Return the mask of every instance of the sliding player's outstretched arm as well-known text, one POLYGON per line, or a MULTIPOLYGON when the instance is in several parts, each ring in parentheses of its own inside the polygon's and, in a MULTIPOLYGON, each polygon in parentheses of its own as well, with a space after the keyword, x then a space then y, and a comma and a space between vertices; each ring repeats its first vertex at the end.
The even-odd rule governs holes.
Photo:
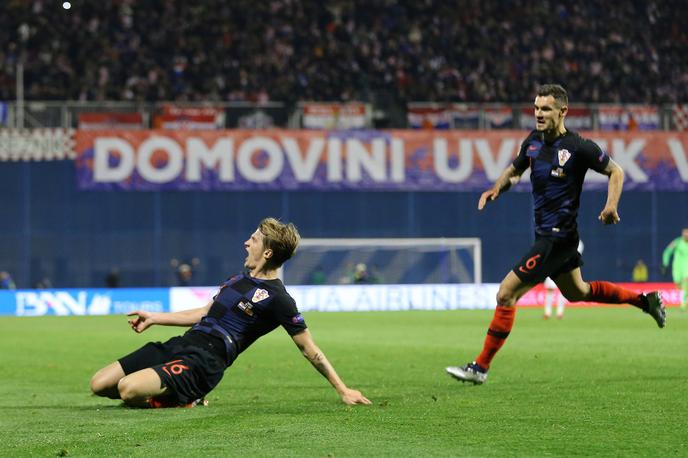
POLYGON ((176 312, 151 312, 138 310, 129 313, 128 316, 136 316, 128 321, 134 331, 138 333, 142 332, 154 324, 172 326, 190 326, 200 321, 202 317, 206 315, 212 304, 210 301, 206 306, 193 309, 176 312))
POLYGON ((350 405, 359 404, 372 404, 360 391, 348 388, 340 378, 334 368, 328 360, 325 355, 318 347, 313 340, 309 330, 307 329, 291 337, 294 342, 302 353, 321 374, 326 378, 339 394, 343 402, 350 405))

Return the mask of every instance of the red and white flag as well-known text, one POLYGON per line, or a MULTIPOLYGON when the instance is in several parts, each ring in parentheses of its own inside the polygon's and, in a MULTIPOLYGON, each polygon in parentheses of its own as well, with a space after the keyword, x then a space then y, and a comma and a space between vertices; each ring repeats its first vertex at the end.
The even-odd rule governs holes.
POLYGON ((688 104, 681 105, 677 104, 673 106, 673 119, 675 128, 679 131, 683 131, 688 130, 688 104))

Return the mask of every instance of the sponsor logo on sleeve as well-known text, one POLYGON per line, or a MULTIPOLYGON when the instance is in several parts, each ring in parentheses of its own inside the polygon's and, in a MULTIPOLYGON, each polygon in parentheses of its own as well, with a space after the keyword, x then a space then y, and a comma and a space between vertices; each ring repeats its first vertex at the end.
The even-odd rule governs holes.
POLYGON ((541 145, 535 144, 530 144, 527 149, 526 154, 529 157, 537 157, 538 154, 541 148, 541 145))

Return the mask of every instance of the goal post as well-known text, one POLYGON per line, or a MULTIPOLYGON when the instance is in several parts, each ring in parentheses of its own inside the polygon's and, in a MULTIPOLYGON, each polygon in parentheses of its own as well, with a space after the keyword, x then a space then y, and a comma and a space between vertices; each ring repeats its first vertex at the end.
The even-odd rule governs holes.
POLYGON ((283 266, 282 277, 287 285, 384 284, 419 284, 482 283, 482 258, 480 238, 303 238, 294 257, 283 266))

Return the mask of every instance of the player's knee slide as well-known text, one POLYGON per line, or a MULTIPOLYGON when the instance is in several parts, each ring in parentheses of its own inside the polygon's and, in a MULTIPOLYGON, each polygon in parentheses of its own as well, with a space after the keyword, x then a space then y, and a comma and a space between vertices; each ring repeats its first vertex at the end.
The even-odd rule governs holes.
POLYGON ((102 384, 98 376, 98 374, 96 374, 91 378, 90 383, 90 388, 93 394, 100 395, 100 394, 103 390, 102 384))
POLYGON ((101 396, 104 396, 105 394, 111 387, 107 382, 107 381, 103 376, 97 373, 90 379, 90 388, 93 394, 101 396))
POLYGON ((138 397, 138 394, 133 383, 125 377, 118 381, 117 387, 121 398, 124 402, 135 399, 138 397))

